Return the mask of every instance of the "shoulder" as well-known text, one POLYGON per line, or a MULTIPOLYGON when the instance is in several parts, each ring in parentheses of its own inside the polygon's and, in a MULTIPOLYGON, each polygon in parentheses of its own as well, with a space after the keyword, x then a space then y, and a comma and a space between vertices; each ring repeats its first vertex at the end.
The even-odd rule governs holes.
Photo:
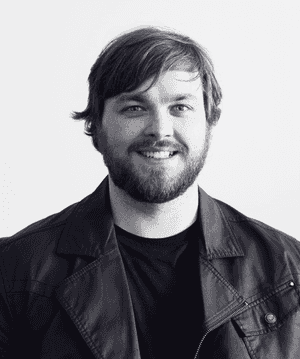
POLYGON ((0 238, 0 272, 2 276, 10 286, 21 285, 17 283, 25 283, 36 279, 36 277, 45 278, 46 274, 58 268, 62 273, 65 266, 63 258, 58 258, 56 254, 57 246, 68 221, 77 205, 76 202, 58 213, 53 214, 30 225, 13 235, 9 237, 0 238), (39 273, 40 269, 43 273, 39 273))
POLYGON ((9 237, 0 238, 0 271, 5 278, 17 278, 22 281, 31 278, 44 278, 46 273, 62 271, 62 268, 67 268, 76 255, 92 253, 99 241, 94 241, 93 249, 91 245, 93 237, 91 231, 95 222, 101 227, 105 227, 104 219, 101 216, 101 208, 104 210, 106 206, 104 194, 107 192, 107 180, 104 180, 96 189, 95 191, 84 198, 80 201, 72 204, 56 214, 53 214, 30 225, 13 235, 9 237), (94 220, 100 218, 101 220, 94 220))
POLYGON ((23 229, 11 236, 7 237, 0 238, 0 250, 7 248, 18 242, 22 242, 22 240, 32 238, 39 238, 42 236, 49 236, 53 239, 55 238, 54 234, 60 232, 64 227, 68 219, 71 215, 76 207, 78 203, 75 203, 58 212, 29 225, 23 229))
POLYGON ((0 265, 8 267, 18 266, 22 263, 27 266, 48 261, 52 258, 54 263, 60 254, 85 254, 91 246, 92 241, 95 248, 99 241, 93 241, 92 230, 96 227, 104 228, 109 216, 105 216, 108 205, 108 181, 106 177, 97 188, 90 194, 78 202, 72 204, 58 213, 53 214, 30 225, 10 237, 5 237, 0 239, 0 265), (87 244, 90 239, 91 243, 87 244))
POLYGON ((247 249, 250 244, 257 242, 260 247, 270 248, 274 252, 289 252, 298 259, 300 264, 300 244, 299 240, 259 220, 247 216, 231 206, 217 199, 213 199, 213 200, 219 208, 225 221, 226 221, 231 229, 232 233, 247 249))

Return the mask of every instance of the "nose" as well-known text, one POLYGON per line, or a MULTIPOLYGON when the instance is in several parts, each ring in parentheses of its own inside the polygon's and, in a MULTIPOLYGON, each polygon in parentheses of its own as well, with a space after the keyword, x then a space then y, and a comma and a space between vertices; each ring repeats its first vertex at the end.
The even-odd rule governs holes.
POLYGON ((171 115, 166 111, 160 110, 161 111, 157 110, 149 114, 149 122, 148 122, 144 132, 145 135, 148 136, 154 137, 159 140, 165 137, 172 137, 174 132, 173 125, 173 120, 171 115))

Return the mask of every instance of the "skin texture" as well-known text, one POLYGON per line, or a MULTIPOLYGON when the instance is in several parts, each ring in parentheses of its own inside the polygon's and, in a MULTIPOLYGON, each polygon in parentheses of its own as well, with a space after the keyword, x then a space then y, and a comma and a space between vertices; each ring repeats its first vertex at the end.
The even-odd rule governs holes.
POLYGON ((196 180, 204 164, 208 151, 210 139, 210 130, 207 125, 203 100, 202 86, 200 78, 195 79, 195 73, 183 71, 168 71, 163 73, 152 87, 143 93, 148 87, 152 79, 147 81, 134 91, 130 93, 124 93, 106 100, 102 121, 97 130, 99 148, 109 172, 109 180, 111 204, 116 224, 133 233, 147 237, 154 236, 153 238, 170 236, 184 230, 195 221, 198 204, 198 190, 196 180), (145 158, 137 152, 145 147, 151 147, 167 149, 178 151, 176 155, 170 158, 156 160, 145 158), (132 99, 127 97, 137 94, 144 97, 132 99), (189 95, 182 99, 178 99, 182 94, 189 95), (173 223, 170 229, 170 219, 173 223))

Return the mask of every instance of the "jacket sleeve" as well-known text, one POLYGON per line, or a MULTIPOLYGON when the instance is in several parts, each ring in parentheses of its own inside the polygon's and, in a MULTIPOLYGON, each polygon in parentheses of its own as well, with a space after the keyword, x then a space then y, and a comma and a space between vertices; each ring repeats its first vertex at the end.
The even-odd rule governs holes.
POLYGON ((7 298, 4 284, 4 280, 2 275, 1 268, 0 269, 0 358, 9 358, 9 342, 10 334, 12 331, 12 318, 7 298))

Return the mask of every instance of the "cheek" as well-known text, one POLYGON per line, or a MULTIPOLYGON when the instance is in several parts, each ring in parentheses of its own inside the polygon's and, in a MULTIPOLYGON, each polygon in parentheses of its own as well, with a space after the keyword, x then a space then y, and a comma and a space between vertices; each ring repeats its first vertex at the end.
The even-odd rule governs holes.
POLYGON ((125 122, 121 124, 115 123, 109 127, 110 128, 105 127, 97 131, 98 145, 98 149, 102 154, 105 148, 110 148, 110 152, 113 152, 117 157, 117 155, 127 151, 128 146, 137 138, 139 134, 142 130, 142 124, 126 123, 125 122))
POLYGON ((190 123, 183 123, 178 126, 177 125, 177 130, 180 135, 182 138, 188 145, 193 152, 194 148, 196 151, 204 145, 207 128, 206 130, 206 121, 202 121, 196 120, 194 121, 190 121, 190 123))
POLYGON ((122 119, 115 119, 113 122, 112 120, 109 124, 109 128, 107 125, 106 131, 108 135, 110 140, 113 142, 120 142, 129 140, 138 136, 143 130, 146 124, 144 119, 124 119, 120 118, 122 119))
POLYGON ((143 130, 145 126, 145 121, 139 120, 140 121, 136 120, 134 121, 130 121, 124 122, 123 126, 120 126, 120 130, 124 138, 131 139, 137 137, 143 130))

